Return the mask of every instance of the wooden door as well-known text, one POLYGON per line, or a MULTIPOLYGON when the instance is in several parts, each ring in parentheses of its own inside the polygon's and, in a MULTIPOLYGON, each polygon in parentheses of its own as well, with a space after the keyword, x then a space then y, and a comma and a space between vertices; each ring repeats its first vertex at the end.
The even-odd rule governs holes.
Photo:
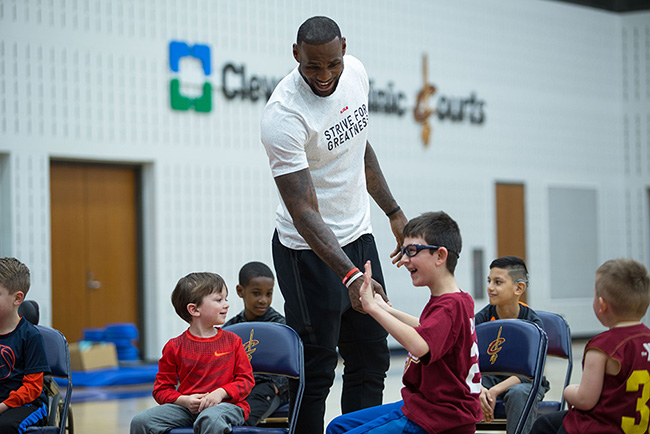
POLYGON ((138 256, 137 169, 128 167, 52 162, 50 169, 51 195, 52 273, 52 315, 53 327, 61 330, 69 341, 73 342, 83 337, 83 328, 101 327, 114 322, 129 322, 138 324, 138 256))
MULTIPOLYGON (((496 211, 497 233, 497 253, 498 257, 507 256, 516 256, 521 258, 526 261, 525 206, 525 193, 523 184, 516 184, 496 183, 496 211)), ((527 289, 521 300, 525 302, 526 298, 527 289)))

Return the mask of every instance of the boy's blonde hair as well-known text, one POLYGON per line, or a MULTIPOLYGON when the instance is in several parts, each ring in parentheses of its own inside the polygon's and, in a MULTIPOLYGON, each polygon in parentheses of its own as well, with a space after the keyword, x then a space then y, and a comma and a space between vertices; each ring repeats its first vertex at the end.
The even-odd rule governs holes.
POLYGON ((620 258, 621 259, 610 260, 601 265, 596 272, 596 280, 595 287, 596 295, 607 301, 615 314, 624 317, 642 318, 645 314, 650 303, 650 277, 645 266, 635 260, 620 258))
POLYGON ((11 295, 15 294, 16 292, 21 291, 26 295, 30 287, 30 272, 27 266, 15 258, 11 257, 0 258, 0 285, 6 288, 11 295))
POLYGON ((187 309, 188 304, 192 303, 198 305, 200 305, 204 297, 215 292, 220 293, 227 289, 224 281, 222 277, 215 273, 205 272, 194 272, 180 279, 172 293, 171 298, 172 303, 177 314, 184 320, 190 324, 192 317, 187 309))

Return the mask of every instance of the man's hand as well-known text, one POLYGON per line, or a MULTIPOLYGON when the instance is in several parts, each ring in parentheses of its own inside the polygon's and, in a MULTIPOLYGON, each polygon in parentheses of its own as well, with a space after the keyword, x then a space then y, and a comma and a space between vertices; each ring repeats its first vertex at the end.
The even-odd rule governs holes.
POLYGON ((186 408, 193 414, 198 414, 200 411, 200 407, 202 399, 208 394, 206 392, 201 394, 183 395, 177 398, 174 403, 178 405, 182 406, 186 408))
POLYGON ((397 246, 395 250, 391 253, 392 263, 397 265, 398 269, 401 265, 400 260, 402 256, 401 252, 401 248, 403 244, 404 240, 403 230, 408 221, 402 210, 390 216, 390 221, 391 229, 395 237, 397 242, 397 246))
MULTIPOLYGON (((364 278, 357 278, 348 288, 349 296, 352 308, 362 313, 366 313, 366 311, 364 310, 360 300, 360 293, 361 287, 364 282, 364 278)), ((383 289, 379 283, 371 279, 371 283, 373 287, 379 288, 381 292, 385 296, 383 289)))
POLYGON ((479 397, 484 417, 483 418, 484 422, 491 423, 494 419, 494 408, 496 403, 495 399, 489 389, 481 386, 481 392, 479 397))
MULTIPOLYGON (((374 295, 379 295, 387 304, 388 300, 385 292, 380 284, 371 277, 372 275, 370 270, 370 274, 364 273, 364 278, 358 278, 352 283, 348 289, 352 308, 362 313, 367 313, 362 304, 360 299, 361 295, 360 293, 362 285, 365 284, 366 279, 369 279, 368 287, 373 289, 370 292, 374 295)), ((366 270, 369 266, 369 260, 366 265, 366 270)))

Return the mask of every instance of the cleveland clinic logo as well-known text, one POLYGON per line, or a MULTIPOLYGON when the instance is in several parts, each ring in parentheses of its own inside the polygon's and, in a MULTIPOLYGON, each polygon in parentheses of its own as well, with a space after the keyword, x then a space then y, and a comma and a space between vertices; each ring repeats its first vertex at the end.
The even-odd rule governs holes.
POLYGON ((173 74, 170 84, 170 103, 173 110, 187 111, 192 108, 198 112, 210 112, 212 108, 212 86, 209 80, 212 72, 210 46, 202 44, 190 45, 184 42, 172 41, 169 44, 169 67, 173 74), (181 63, 187 71, 181 71, 181 63), (188 60, 195 60, 189 63, 188 60), (195 67, 199 64, 200 68, 195 67))

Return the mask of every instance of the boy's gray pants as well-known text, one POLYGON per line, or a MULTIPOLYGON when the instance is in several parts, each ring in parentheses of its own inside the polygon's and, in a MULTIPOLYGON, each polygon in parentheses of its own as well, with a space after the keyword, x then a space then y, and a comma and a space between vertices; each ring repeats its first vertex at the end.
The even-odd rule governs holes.
POLYGON ((213 434, 230 433, 233 425, 243 425, 245 421, 243 409, 231 403, 221 403, 215 406, 209 407, 198 414, 192 414, 187 408, 174 404, 164 404, 146 410, 137 414, 130 422, 130 434, 162 434, 173 428, 193 426, 195 434, 213 434))
MULTIPOLYGON (((503 400, 505 404, 506 418, 506 430, 507 434, 514 434, 519 418, 523 411, 524 406, 532 385, 531 383, 519 383, 508 388, 499 398, 503 400)), ((521 434, 529 434, 537 417, 537 412, 538 402, 542 401, 548 389, 541 386, 539 390, 521 434)), ((489 388, 499 383, 499 379, 492 376, 486 375, 482 380, 483 387, 489 388)))

